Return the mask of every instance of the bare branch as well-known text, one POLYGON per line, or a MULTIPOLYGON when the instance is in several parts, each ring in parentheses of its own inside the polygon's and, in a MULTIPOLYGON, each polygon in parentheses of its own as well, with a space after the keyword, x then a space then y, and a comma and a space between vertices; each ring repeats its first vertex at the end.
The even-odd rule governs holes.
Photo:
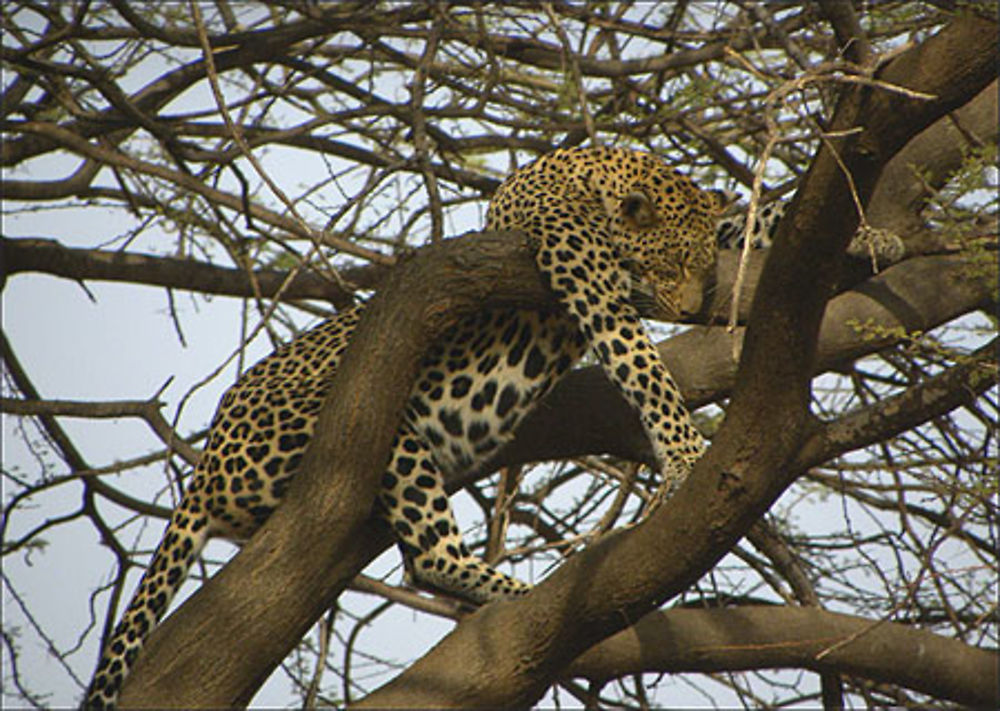
MULTIPOLYGON (((261 269, 254 272, 256 287, 242 270, 218 266, 187 259, 146 255, 127 252, 69 248, 54 240, 32 238, 14 239, 3 238, 0 243, 5 259, 5 276, 30 272, 37 272, 79 280, 93 279, 141 284, 238 297, 260 296, 273 299, 279 293, 284 300, 307 299, 321 299, 341 308, 353 303, 353 295, 322 274, 311 270, 297 272, 291 280, 287 271, 261 269)), ((369 289, 374 287, 385 270, 377 266, 341 270, 344 279, 359 288, 369 289)))
POLYGON ((627 630, 608 639, 585 653, 568 667, 567 675, 599 682, 645 671, 662 673, 707 672, 784 667, 840 672, 900 686, 963 704, 986 707, 997 704, 998 657, 995 652, 979 650, 923 630, 885 621, 873 627, 871 620, 809 608, 783 607, 743 607, 711 610, 674 609, 649 615, 627 630), (854 640, 831 654, 820 656, 831 644, 850 637, 854 640))

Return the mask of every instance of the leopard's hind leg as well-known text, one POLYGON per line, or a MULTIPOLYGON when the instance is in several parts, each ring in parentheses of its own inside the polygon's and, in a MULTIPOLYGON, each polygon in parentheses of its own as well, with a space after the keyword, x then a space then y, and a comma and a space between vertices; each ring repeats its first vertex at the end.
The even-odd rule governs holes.
POLYGON ((379 498, 383 508, 382 513, 397 536, 408 573, 417 586, 450 594, 479 604, 525 594, 531 589, 529 585, 495 569, 468 551, 455 521, 439 470, 427 445, 405 427, 394 439, 392 459, 383 477, 379 498))

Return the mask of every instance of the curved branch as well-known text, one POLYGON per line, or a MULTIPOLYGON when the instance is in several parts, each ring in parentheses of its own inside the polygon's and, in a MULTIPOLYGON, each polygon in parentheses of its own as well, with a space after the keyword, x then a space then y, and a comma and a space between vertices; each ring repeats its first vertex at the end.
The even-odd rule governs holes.
MULTIPOLYGON (((388 532, 376 523, 363 522, 339 538, 331 538, 328 533, 310 532, 298 527, 307 525, 301 515, 292 537, 305 547, 319 535, 340 553, 334 564, 319 571, 310 566, 287 562, 289 569, 280 571, 258 569, 260 559, 244 564, 242 575, 253 575, 257 585, 263 585, 261 608, 245 609, 251 602, 241 595, 239 578, 230 578, 232 564, 165 622, 163 628, 152 637, 123 696, 125 703, 135 703, 136 698, 149 699, 152 704, 183 698, 185 703, 199 704, 242 703, 253 690, 238 686, 250 677, 249 666, 257 669, 256 674, 263 674, 267 663, 247 649, 280 660, 284 649, 273 649, 280 641, 273 631, 283 623, 274 616, 281 591, 272 588, 301 585, 302 576, 315 575, 323 578, 312 583, 323 586, 321 602, 338 593, 338 581, 348 581, 391 542, 388 532), (209 629, 221 609, 234 616, 231 624, 241 628, 236 641, 224 651, 210 642, 209 629), (236 619, 249 619, 243 615, 257 615, 260 622, 252 631, 235 623, 236 619), (192 644, 208 645, 202 657, 184 652, 192 644), (252 632, 261 636, 254 641, 245 640, 244 635, 252 632), (265 580, 282 580, 281 585, 265 584, 265 580), (198 683, 186 684, 184 679, 194 679, 198 683), (240 609, 230 612, 231 604, 240 609)), ((597 371, 581 371, 568 377, 554 395, 548 399, 532 424, 525 423, 514 442, 504 453, 503 457, 523 456, 527 449, 519 448, 525 437, 543 458, 556 458, 594 451, 592 441, 602 442, 614 451, 631 452, 631 457, 646 447, 637 421, 633 428, 637 434, 631 438, 618 428, 617 407, 627 411, 615 393, 609 391, 604 399, 588 400, 596 391, 589 385, 607 382, 597 371), (589 425, 580 426, 580 417, 595 412, 601 414, 589 425), (605 431, 616 432, 625 439, 615 444, 606 437, 605 431), (572 423, 568 430, 557 429, 557 424, 564 421, 572 423), (591 384, 590 372, 597 376, 591 384), (548 443, 548 451, 544 450, 542 442, 548 443)), ((438 318, 446 305, 455 306, 461 301, 462 291, 451 283, 457 269, 464 276, 478 282, 479 263, 468 258, 477 243, 496 238, 487 234, 467 236, 458 241, 446 242, 441 246, 465 244, 464 256, 455 256, 434 269, 437 276, 423 285, 418 294, 423 298, 428 286, 441 287, 444 293, 439 304, 426 313, 438 318)), ((924 279, 935 275, 948 280, 954 272, 942 267, 942 260, 952 260, 951 270, 961 270, 963 261, 954 257, 938 257, 922 262, 915 259, 882 273, 877 279, 893 289, 914 288, 917 282, 936 293, 942 292, 924 279), (908 267, 920 269, 902 278, 908 267)), ((533 293, 539 299, 545 298, 544 290, 533 291, 537 275, 531 264, 515 245, 508 244, 509 251, 492 254, 491 270, 485 276, 485 288, 492 293, 482 298, 483 302, 510 297, 511 292, 494 289, 493 270, 502 265, 513 274, 520 273, 508 287, 525 289, 524 298, 533 293), (527 281, 518 285, 518 277, 527 281)), ((974 282, 969 291, 956 297, 956 302, 946 305, 942 299, 919 302, 922 307, 936 306, 940 310, 922 314, 921 318, 945 318, 949 309, 968 309, 990 293, 992 285, 985 277, 982 284, 974 282)), ((704 334, 682 335, 664 344, 663 351, 673 363, 682 360, 704 361, 696 346, 707 343, 704 334)), ((361 501, 345 494, 328 468, 322 468, 322 490, 345 506, 350 515, 357 515, 359 510, 350 501, 361 501)), ((352 412, 371 411, 375 397, 351 389, 347 406, 352 412)), ((395 359, 390 366, 386 356, 365 369, 383 376, 397 371, 395 359)), ((864 344, 863 334, 850 332, 854 340, 835 343, 846 352, 856 353, 864 344)), ((407 330, 388 323, 386 331, 391 342, 398 344, 407 330)), ((322 514, 324 520, 349 526, 349 514, 341 512, 322 514)), ((678 381, 686 393, 691 391, 685 380, 694 372, 689 366, 678 381)), ((312 500, 306 506, 310 522, 322 503, 312 500)), ((869 299, 863 293, 852 292, 837 298, 856 301, 869 299)), ((826 358, 836 363, 841 357, 833 346, 827 345, 826 358)), ((708 349, 719 348, 728 353, 729 340, 708 343, 708 349)), ((410 297, 402 293, 399 308, 404 319, 410 297)), ((427 250, 423 250, 399 269, 427 258, 427 250)), ((260 545, 268 548, 278 543, 262 532, 260 545)), ((369 345, 363 349, 368 352, 388 354, 392 349, 378 351, 369 345)), ((324 461, 344 461, 328 453, 321 455, 324 461)), ((287 604, 280 616, 286 619, 291 613, 287 604)), ((385 299, 395 290, 390 287, 382 291, 385 299)), ((886 309, 885 318, 897 318, 890 309, 886 309)), ((332 435, 336 431, 321 427, 318 431, 332 435)), ((460 482, 452 481, 449 488, 454 490, 460 482)), ((868 347, 876 348, 885 344, 869 343, 868 347)), ((427 321, 422 318, 415 318, 418 325, 427 321)), ((380 379, 382 395, 386 387, 380 379)), ((286 501, 279 511, 289 508, 286 501)), ((362 439, 356 446, 367 446, 362 439)), ((839 328, 823 330, 839 332, 839 328)), ((227 634, 235 634, 232 626, 227 634)))
POLYGON ((820 672, 839 672, 899 686, 959 703, 985 708, 998 706, 1000 685, 998 655, 927 631, 887 621, 872 620, 805 607, 743 607, 711 610, 677 609, 650 614, 628 629, 608 639, 584 653, 567 668, 567 676, 582 677, 598 683, 642 672, 666 673, 735 671, 771 668, 802 668, 820 672))
POLYGON ((874 227, 891 229, 906 240, 908 252, 922 251, 913 238, 925 227, 919 213, 932 190, 941 188, 966 157, 970 146, 967 136, 991 138, 995 141, 998 122, 998 82, 994 81, 972 100, 922 132, 896 154, 882 173, 867 209, 867 217, 874 227))
POLYGON ((424 249, 395 268, 368 307, 339 366, 307 452, 284 501, 235 558, 152 635, 122 692, 120 706, 245 706, 262 681, 352 579, 364 561, 349 551, 359 542, 386 543, 385 536, 371 536, 366 527, 376 489, 402 409, 422 357, 433 340, 460 317, 487 306, 534 306, 550 303, 526 240, 506 234, 486 233, 442 242, 424 249), (371 367, 373 354, 391 355, 391 368, 371 367), (214 640, 220 624, 231 642, 221 647, 214 640), (343 552, 321 563, 315 556, 335 551, 343 552), (247 586, 254 586, 255 595, 244 595, 247 586), (252 626, 239 621, 257 620, 252 626))

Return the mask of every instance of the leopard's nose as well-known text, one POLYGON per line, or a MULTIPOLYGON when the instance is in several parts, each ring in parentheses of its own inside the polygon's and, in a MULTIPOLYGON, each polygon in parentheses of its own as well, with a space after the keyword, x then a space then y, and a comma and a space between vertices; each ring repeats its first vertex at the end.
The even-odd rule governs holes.
POLYGON ((693 275, 684 281, 680 286, 678 296, 679 319, 691 318, 701 313, 703 308, 711 302, 710 293, 713 283, 714 271, 709 270, 698 275, 693 275))

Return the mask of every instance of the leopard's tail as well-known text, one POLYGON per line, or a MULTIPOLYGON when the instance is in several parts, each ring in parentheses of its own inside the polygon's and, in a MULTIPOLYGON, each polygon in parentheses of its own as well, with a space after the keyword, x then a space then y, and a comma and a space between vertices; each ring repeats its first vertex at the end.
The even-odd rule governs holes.
POLYGON ((105 645, 95 673, 86 693, 83 709, 114 709, 121 688, 136 660, 148 636, 160 621, 208 539, 209 523, 208 515, 197 496, 188 491, 175 511, 127 609, 105 645))

